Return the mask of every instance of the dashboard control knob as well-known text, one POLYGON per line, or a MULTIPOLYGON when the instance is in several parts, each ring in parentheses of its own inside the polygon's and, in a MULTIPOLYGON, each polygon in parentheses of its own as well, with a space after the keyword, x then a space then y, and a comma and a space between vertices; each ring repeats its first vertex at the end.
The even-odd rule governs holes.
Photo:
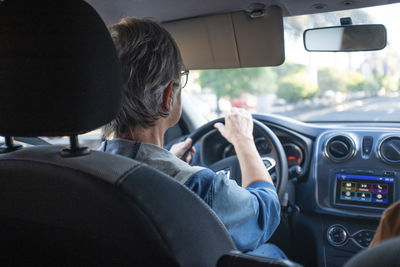
POLYGON ((348 237, 348 234, 346 230, 343 226, 337 225, 333 225, 329 227, 327 231, 327 238, 329 243, 335 246, 339 246, 343 244, 347 241, 348 237))

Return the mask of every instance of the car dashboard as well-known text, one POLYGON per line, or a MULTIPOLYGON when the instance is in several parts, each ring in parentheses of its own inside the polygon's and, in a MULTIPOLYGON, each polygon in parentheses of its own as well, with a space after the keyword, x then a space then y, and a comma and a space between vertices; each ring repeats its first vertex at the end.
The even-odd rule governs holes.
POLYGON ((400 159, 400 132, 392 130, 388 131, 384 129, 369 129, 347 128, 349 129, 325 131, 316 138, 310 177, 313 181, 315 186, 315 192, 316 210, 342 216, 350 216, 370 218, 379 218, 382 211, 398 199, 396 193, 398 189, 396 166, 400 159))
MULTIPOLYGON (((395 123, 306 123, 275 115, 254 115, 254 118, 262 122, 273 130, 283 145, 289 165, 288 204, 292 208, 289 213, 287 207, 282 207, 283 214, 280 228, 272 239, 285 251, 289 251, 290 258, 307 266, 341 266, 358 251, 369 246, 383 211, 391 204, 399 200, 400 146, 400 130, 395 123), (285 245, 284 239, 291 240, 285 245)), ((196 159, 198 164, 208 166, 214 162, 235 155, 234 147, 214 130, 204 137, 200 142, 201 158, 196 159)), ((255 132, 255 142, 260 155, 275 156, 271 144, 255 132)))

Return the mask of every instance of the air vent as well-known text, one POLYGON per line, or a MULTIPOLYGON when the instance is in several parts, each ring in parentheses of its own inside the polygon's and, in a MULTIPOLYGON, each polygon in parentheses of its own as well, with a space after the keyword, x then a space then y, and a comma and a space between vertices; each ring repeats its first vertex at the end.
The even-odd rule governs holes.
POLYGON ((355 145, 353 141, 350 137, 342 135, 338 135, 331 138, 330 138, 326 144, 325 151, 325 155, 330 159, 334 161, 344 161, 350 159, 355 153, 355 145))
POLYGON ((394 164, 399 164, 400 162, 400 137, 389 137, 382 141, 379 148, 379 155, 383 161, 394 164))

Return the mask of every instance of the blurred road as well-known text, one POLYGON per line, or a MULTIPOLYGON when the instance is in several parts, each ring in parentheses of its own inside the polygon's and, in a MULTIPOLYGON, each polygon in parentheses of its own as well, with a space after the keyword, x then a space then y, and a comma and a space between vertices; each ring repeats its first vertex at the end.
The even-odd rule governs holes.
POLYGON ((309 111, 305 109, 299 110, 293 110, 289 112, 281 113, 279 114, 303 121, 378 121, 382 122, 387 121, 400 121, 400 97, 375 97, 372 98, 357 100, 331 107, 327 107, 320 109, 316 109, 309 111))

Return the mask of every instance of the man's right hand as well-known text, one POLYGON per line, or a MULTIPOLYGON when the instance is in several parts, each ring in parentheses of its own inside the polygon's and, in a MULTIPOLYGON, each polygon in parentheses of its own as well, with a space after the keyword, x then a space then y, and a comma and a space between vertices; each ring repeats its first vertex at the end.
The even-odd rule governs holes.
POLYGON ((243 109, 232 108, 231 112, 225 116, 225 124, 217 123, 213 126, 218 129, 222 136, 228 141, 234 145, 240 142, 246 141, 250 140, 253 141, 253 120, 250 113, 249 113, 243 109))
POLYGON ((242 180, 242 187, 246 188, 253 183, 260 181, 264 181, 273 184, 273 182, 257 150, 253 136, 253 120, 250 114, 245 110, 233 108, 230 114, 226 115, 225 120, 225 125, 221 123, 217 123, 213 126, 218 129, 221 134, 234 146, 239 162, 241 168, 242 180))

